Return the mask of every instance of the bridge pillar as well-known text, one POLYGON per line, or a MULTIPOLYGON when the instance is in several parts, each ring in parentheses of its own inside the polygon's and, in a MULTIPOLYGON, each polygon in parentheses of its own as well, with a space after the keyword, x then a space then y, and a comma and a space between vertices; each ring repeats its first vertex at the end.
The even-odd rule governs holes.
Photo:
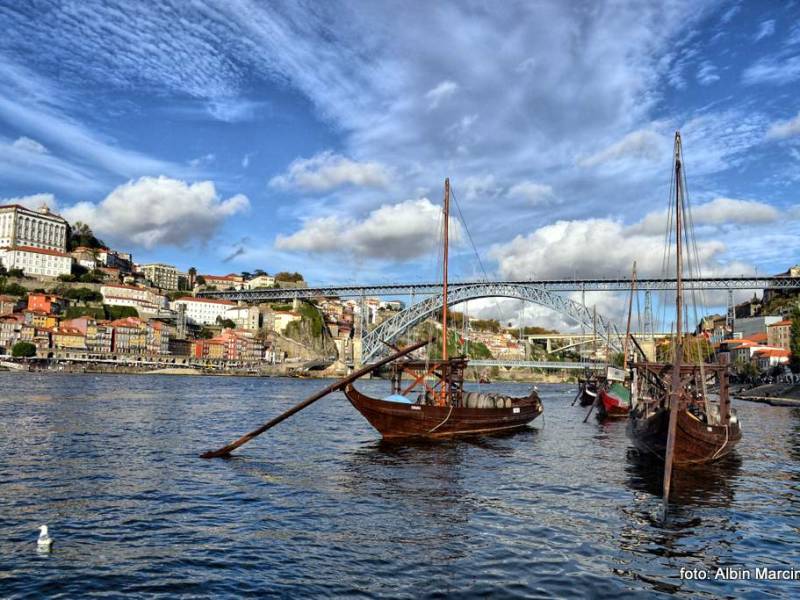
POLYGON ((353 360, 354 368, 359 369, 362 365, 362 351, 363 347, 361 338, 355 335, 352 340, 353 360))

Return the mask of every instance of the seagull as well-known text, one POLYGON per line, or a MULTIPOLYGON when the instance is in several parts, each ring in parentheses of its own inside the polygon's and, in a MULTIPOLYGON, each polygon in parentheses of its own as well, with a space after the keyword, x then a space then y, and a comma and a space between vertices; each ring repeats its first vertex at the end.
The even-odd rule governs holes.
POLYGON ((47 524, 40 526, 40 534, 37 543, 37 550, 44 552, 48 552, 51 550, 53 542, 52 538, 49 537, 47 524))

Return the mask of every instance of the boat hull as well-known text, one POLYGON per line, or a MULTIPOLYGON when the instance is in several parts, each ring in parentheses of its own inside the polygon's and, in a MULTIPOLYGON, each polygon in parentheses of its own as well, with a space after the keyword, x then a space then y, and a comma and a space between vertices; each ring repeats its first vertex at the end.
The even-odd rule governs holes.
MULTIPOLYGON (((708 463, 723 458, 730 453, 741 438, 741 431, 738 421, 734 421, 727 428, 723 425, 709 425, 701 421, 685 410, 680 410, 678 414, 673 462, 673 466, 684 467, 708 463)), ((648 418, 633 412, 628 424, 628 435, 636 447, 640 452, 653 455, 664 461, 666 449, 669 425, 669 410, 660 409, 648 418)))
POLYGON ((353 385, 348 385, 344 392, 350 402, 385 439, 416 438, 444 438, 458 436, 511 431, 525 427, 543 412, 543 407, 535 391, 528 398, 514 398, 511 408, 475 408, 405 404, 372 398, 360 392, 353 385))
POLYGON ((598 393, 598 417, 602 419, 623 419, 628 417, 630 411, 630 407, 626 400, 619 398, 605 389, 601 389, 598 393))

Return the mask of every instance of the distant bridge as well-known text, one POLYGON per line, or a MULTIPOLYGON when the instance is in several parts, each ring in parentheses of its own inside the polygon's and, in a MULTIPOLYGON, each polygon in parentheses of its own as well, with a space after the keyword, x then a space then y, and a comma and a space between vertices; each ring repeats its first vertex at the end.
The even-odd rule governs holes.
POLYGON ((605 369, 606 363, 574 362, 536 361, 520 360, 478 360, 470 359, 468 363, 470 367, 474 366, 479 367, 509 367, 524 368, 581 370, 589 369, 594 370, 600 370, 605 369))
MULTIPOLYGON (((374 285, 339 285, 308 288, 275 288, 252 290, 227 290, 199 292, 197 296, 249 302, 262 302, 325 297, 353 297, 376 296, 382 297, 432 295, 441 293, 441 283, 398 283, 374 285)), ((449 286, 452 291, 462 287, 489 286, 500 285, 534 287, 550 292, 603 291, 628 291, 632 288, 630 278, 596 279, 567 279, 504 281, 450 282, 449 286)), ((772 289, 800 289, 800 277, 771 277, 684 278, 685 290, 739 290, 772 289)), ((636 286, 640 291, 675 290, 675 278, 645 278, 637 281, 636 286)))
MULTIPOLYGON (((537 287, 514 283, 494 283, 458 286, 448 293, 448 304, 453 305, 478 298, 493 297, 510 297, 541 305, 556 311, 568 317, 584 327, 592 328, 596 331, 598 339, 615 351, 621 351, 620 335, 615 326, 601 315, 595 314, 584 305, 560 295, 537 287)), ((392 343, 407 331, 435 314, 442 309, 443 297, 440 293, 413 304, 387 319, 362 337, 361 363, 373 362, 382 354, 387 353, 387 343, 392 343)))

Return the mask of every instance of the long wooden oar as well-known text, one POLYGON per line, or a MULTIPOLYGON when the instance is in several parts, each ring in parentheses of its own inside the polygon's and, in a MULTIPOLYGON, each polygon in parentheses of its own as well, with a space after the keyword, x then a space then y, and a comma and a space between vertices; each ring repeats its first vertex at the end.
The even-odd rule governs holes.
POLYGON ((579 385, 578 391, 576 395, 571 404, 573 407, 575 403, 582 394, 583 392, 583 384, 579 385))
POLYGON ((595 407, 599 404, 600 399, 599 397, 600 391, 598 388, 597 393, 597 394, 594 401, 585 417, 582 423, 586 423, 595 407))
POLYGON ((675 366, 673 367, 672 380, 669 402, 669 422, 666 451, 665 452, 665 466, 663 484, 663 512, 664 520, 666 521, 670 493, 671 479, 676 434, 679 403, 682 387, 681 368, 683 355, 682 343, 677 343, 675 349, 676 355, 675 366))
POLYGON ((289 417, 307 407, 328 394, 341 389, 350 383, 384 365, 410 353, 428 344, 430 340, 425 340, 407 347, 373 364, 363 367, 352 374, 326 387, 258 428, 243 436, 237 440, 215 451, 209 451, 201 455, 201 458, 210 458, 227 457, 233 451, 289 417))

